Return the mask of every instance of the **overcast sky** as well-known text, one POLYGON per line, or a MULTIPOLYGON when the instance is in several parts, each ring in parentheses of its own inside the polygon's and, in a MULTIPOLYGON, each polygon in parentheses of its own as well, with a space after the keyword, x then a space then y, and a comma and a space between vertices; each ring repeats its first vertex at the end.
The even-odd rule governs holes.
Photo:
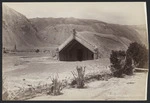
POLYGON ((51 2, 35 3, 37 2, 31 3, 32 2, 26 3, 17 3, 13 2, 8 3, 2 3, 4 4, 11 8, 12 8, 29 18, 44 17, 53 17, 57 18, 62 17, 73 17, 77 18, 94 19, 110 23, 120 24, 135 25, 146 24, 147 15, 146 10, 146 3, 144 2, 85 2, 65 2, 67 3, 59 2, 51 2))

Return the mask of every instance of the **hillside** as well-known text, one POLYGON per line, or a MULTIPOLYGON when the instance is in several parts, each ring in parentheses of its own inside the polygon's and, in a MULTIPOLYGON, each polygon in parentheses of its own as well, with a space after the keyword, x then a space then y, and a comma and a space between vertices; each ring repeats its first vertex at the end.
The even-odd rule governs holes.
POLYGON ((15 46, 16 44, 17 49, 18 49, 35 48, 33 47, 37 46, 41 45, 40 40, 40 38, 35 34, 37 34, 37 30, 25 16, 8 7, 5 5, 4 4, 2 8, 3 10, 2 14, 3 18, 2 23, 3 26, 2 31, 3 37, 2 35, 3 39, 3 47, 7 48, 8 49, 13 49, 15 46))
POLYGON ((79 32, 86 31, 96 33, 101 33, 106 35, 110 35, 110 34, 115 36, 118 37, 124 38, 129 40, 130 41, 134 41, 141 42, 142 40, 140 39, 141 37, 139 33, 139 32, 132 28, 130 27, 132 26, 122 25, 114 24, 110 24, 103 22, 95 20, 78 19, 74 18, 32 18, 34 19, 30 19, 30 20, 35 27, 39 30, 38 35, 47 42, 56 44, 60 44, 64 42, 68 37, 68 36, 72 34, 72 29, 74 29, 74 28, 79 32))
POLYGON ((35 18, 29 19, 25 17, 25 16, 10 8, 4 5, 3 6, 3 18, 2 22, 3 26, 3 47, 7 48, 8 49, 13 49, 16 44, 17 49, 24 49, 43 48, 47 48, 55 46, 59 46, 61 44, 72 34, 72 30, 75 28, 79 35, 83 36, 86 40, 93 42, 98 46, 100 50, 99 52, 103 55, 109 55, 110 51, 113 50, 127 49, 127 47, 130 43, 135 41, 139 43, 147 44, 146 28, 143 26, 125 25, 111 24, 96 20, 85 19, 69 18, 35 18))
POLYGON ((136 42, 144 44, 147 44, 146 39, 147 39, 145 35, 146 35, 146 28, 144 28, 141 26, 135 26, 125 25, 111 24, 96 20, 81 19, 71 18, 32 18, 34 19, 30 19, 30 20, 32 23, 39 31, 37 35, 41 38, 47 43, 49 43, 59 45, 63 43, 72 33, 72 29, 76 29, 77 33, 82 36, 88 41, 92 42, 98 46, 100 54, 100 56, 109 56, 111 50, 124 50, 128 48, 129 43, 136 41, 136 42))
POLYGON ((148 33, 146 29, 146 25, 132 25, 134 26, 130 26, 130 27, 139 33, 140 39, 144 45, 146 45, 148 47, 147 43, 148 45, 148 34, 147 36, 148 33))

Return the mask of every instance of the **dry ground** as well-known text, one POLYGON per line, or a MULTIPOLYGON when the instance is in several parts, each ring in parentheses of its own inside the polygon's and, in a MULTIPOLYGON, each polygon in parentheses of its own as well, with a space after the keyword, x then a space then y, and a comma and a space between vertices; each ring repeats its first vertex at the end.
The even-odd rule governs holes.
MULTIPOLYGON (((13 54, 9 55, 3 55, 3 77, 6 77, 5 82, 9 91, 13 91, 17 90, 21 88, 27 88, 30 86, 29 85, 33 87, 39 85, 49 84, 51 83, 50 76, 52 77, 57 74, 59 75, 59 80, 71 80, 73 77, 71 73, 71 71, 75 71, 76 66, 86 66, 86 74, 105 73, 110 73, 110 69, 107 67, 110 65, 109 60, 110 59, 106 58, 98 60, 91 61, 75 62, 65 62, 59 61, 52 59, 50 55, 28 54, 17 54, 11 55, 13 54)), ((113 100, 117 99, 124 100, 132 100, 137 99, 142 100, 146 99, 145 95, 146 91, 145 85, 146 86, 147 73, 135 73, 135 75, 131 76, 127 76, 124 78, 112 78, 107 81, 97 81, 91 82, 86 84, 87 88, 82 89, 68 88, 63 89, 62 93, 64 93, 62 95, 58 96, 50 96, 43 94, 34 98, 28 100, 82 100, 113 100)))
POLYGON ((146 79, 147 73, 136 73, 135 75, 131 76, 132 77, 127 76, 124 78, 112 78, 107 81, 95 81, 87 84, 87 88, 83 89, 74 89, 76 88, 65 89, 62 91, 63 93, 62 95, 56 96, 45 95, 37 97, 30 99, 31 100, 146 100, 146 88, 145 83, 146 85, 146 79))

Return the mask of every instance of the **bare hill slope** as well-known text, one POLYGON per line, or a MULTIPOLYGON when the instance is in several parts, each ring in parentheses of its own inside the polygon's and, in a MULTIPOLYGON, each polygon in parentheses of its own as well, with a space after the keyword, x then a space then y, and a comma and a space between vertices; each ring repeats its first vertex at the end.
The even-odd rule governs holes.
POLYGON ((68 36, 72 34, 72 29, 74 29, 74 28, 79 32, 87 31, 90 32, 97 33, 101 33, 107 35, 112 35, 121 38, 127 39, 127 41, 136 41, 141 43, 142 41, 140 34, 141 32, 138 31, 134 28, 130 26, 126 25, 110 24, 96 20, 79 19, 73 18, 32 18, 34 19, 30 19, 30 20, 35 27, 39 30, 38 35, 47 42, 56 44, 60 44, 64 42, 68 37, 68 36))
POLYGON ((17 49, 33 48, 33 47, 41 44, 40 42, 40 38, 35 34, 37 34, 37 30, 25 16, 8 7, 5 5, 4 4, 2 8, 3 10, 3 15, 2 13, 3 18, 2 22, 3 28, 2 27, 3 41, 3 47, 4 47, 8 49, 13 49, 16 44, 17 49))

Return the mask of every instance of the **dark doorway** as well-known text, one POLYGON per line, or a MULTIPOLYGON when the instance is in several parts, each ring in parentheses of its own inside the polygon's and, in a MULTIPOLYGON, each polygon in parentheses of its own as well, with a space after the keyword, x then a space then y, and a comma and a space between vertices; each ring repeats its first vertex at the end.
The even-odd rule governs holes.
POLYGON ((82 49, 78 49, 77 52, 77 57, 78 61, 82 61, 83 59, 83 53, 82 49))

